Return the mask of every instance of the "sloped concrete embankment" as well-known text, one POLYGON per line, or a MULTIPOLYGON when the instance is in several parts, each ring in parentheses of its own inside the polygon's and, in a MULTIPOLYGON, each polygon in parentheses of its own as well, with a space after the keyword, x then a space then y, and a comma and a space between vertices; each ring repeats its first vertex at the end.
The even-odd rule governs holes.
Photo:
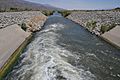
POLYGON ((81 25, 91 32, 97 35, 100 35, 106 32, 115 27, 115 26, 120 24, 120 12, 118 11, 74 11, 68 16, 67 17, 67 18, 81 25))
POLYGON ((44 24, 47 18, 46 16, 38 16, 40 15, 32 17, 31 18, 25 21, 25 25, 20 24, 22 25, 20 26, 18 24, 14 24, 1 29, 0 30, 0 80, 2 80, 2 79, 7 73, 8 72, 9 72, 16 61, 22 52, 25 47, 28 43, 32 37, 32 32, 40 30, 44 24), (21 27, 24 26, 26 30, 25 32, 21 27))
POLYGON ((20 26, 17 25, 17 24, 13 24, 15 25, 12 25, 3 29, 0 29, 0 78, 2 78, 7 72, 12 65, 20 54, 22 49, 24 48, 28 41, 31 37, 32 36, 31 33, 26 32, 21 29, 20 26))
POLYGON ((109 31, 101 35, 101 39, 102 38, 113 45, 120 49, 120 26, 116 26, 116 27, 109 31))
POLYGON ((117 26, 120 24, 119 20, 120 22, 120 12, 106 11, 98 11, 94 12, 96 11, 91 12, 93 11, 89 12, 83 12, 77 11, 79 12, 73 12, 68 16, 66 17, 69 19, 75 22, 76 23, 77 23, 84 27, 89 31, 96 34, 97 35, 106 41, 118 48, 120 48, 120 34, 119 36, 120 32, 120 26, 117 26), (111 30, 109 30, 107 29, 111 28, 111 30), (115 28, 112 28, 113 27, 115 28))

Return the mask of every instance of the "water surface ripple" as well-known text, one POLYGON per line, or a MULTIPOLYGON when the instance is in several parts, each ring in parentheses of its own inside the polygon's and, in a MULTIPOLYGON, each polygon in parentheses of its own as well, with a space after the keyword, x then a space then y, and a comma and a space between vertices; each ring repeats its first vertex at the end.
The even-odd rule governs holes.
POLYGON ((52 15, 54 16, 50 16, 48 20, 47 20, 43 30, 39 32, 36 33, 35 38, 27 47, 21 56, 17 63, 12 70, 6 77, 5 80, 120 80, 120 50, 117 49, 110 45, 104 41, 103 41, 94 35, 91 34, 82 27, 69 20, 64 18, 59 15, 52 15))

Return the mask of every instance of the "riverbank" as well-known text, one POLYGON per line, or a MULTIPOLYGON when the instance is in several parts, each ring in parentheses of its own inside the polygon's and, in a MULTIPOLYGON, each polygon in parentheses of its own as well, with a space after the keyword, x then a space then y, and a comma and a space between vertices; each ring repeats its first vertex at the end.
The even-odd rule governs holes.
POLYGON ((20 12, 1 12, 0 15, 0 29, 8 26, 14 24, 22 24, 22 23, 27 21, 28 20, 29 20, 34 17, 37 16, 41 16, 45 17, 45 15, 44 15, 39 11, 24 11, 20 12))
POLYGON ((45 21, 46 21, 47 17, 40 12, 38 11, 26 11, 24 12, 8 12, 0 13, 0 26, 1 24, 0 29, 0 37, 1 35, 0 42, 0 56, 1 54, 0 59, 0 80, 5 76, 7 72, 9 72, 11 68, 14 64, 20 55, 22 51, 30 40, 32 36, 32 32, 34 32, 40 30, 41 30, 42 26, 43 26, 45 21))
POLYGON ((91 32, 95 33, 97 35, 103 34, 104 33, 115 27, 115 26, 120 24, 120 11, 87 11, 89 12, 85 11, 74 11, 68 16, 67 17, 67 18, 83 26, 89 30, 91 32))
MULTIPOLYGON (((110 35, 112 37, 110 38, 109 38, 105 36, 103 37, 102 35, 106 34, 107 33, 107 32, 111 34, 111 31, 109 30, 115 29, 113 32, 112 30, 112 34, 116 33, 116 30, 115 28, 120 24, 120 11, 87 11, 89 12, 85 11, 74 11, 68 16, 67 17, 67 18, 79 24, 84 27, 92 33, 93 33, 103 38, 108 42, 112 44, 116 43, 115 44, 115 45, 120 47, 119 43, 118 42, 119 40, 120 42, 120 36, 117 34, 113 35, 110 35), (111 40, 111 38, 116 38, 114 39, 116 40, 111 40), (117 40, 117 43, 116 41, 117 40)), ((118 34, 120 31, 119 28, 117 31, 118 34)), ((108 35, 110 34, 107 34, 108 35)))
POLYGON ((17 63, 8 74, 5 78, 5 80, 55 80, 119 80, 120 76, 120 68, 120 55, 119 57, 120 50, 119 50, 112 46, 108 44, 104 41, 100 39, 96 36, 87 31, 79 25, 63 17, 59 14, 55 13, 50 17, 47 20, 42 31, 36 32, 32 41, 26 48, 20 57, 20 58, 17 62, 17 63))

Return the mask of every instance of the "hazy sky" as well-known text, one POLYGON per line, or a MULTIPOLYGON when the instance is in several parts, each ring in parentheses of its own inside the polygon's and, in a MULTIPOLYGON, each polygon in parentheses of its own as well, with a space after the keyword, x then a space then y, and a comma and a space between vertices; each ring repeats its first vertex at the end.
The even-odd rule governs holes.
POLYGON ((120 7, 120 0, 27 0, 27 1, 39 3, 44 4, 49 4, 53 6, 62 8, 67 9, 109 9, 117 7, 120 7))

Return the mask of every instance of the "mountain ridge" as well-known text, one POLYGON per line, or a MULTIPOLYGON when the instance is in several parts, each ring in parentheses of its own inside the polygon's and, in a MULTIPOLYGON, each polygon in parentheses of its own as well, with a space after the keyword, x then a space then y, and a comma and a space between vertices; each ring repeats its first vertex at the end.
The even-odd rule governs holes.
POLYGON ((59 10, 62 8, 57 8, 50 5, 51 6, 47 6, 43 4, 36 3, 30 2, 23 0, 0 0, 0 10, 10 10, 10 8, 16 8, 22 10, 26 9, 27 10, 59 10))

